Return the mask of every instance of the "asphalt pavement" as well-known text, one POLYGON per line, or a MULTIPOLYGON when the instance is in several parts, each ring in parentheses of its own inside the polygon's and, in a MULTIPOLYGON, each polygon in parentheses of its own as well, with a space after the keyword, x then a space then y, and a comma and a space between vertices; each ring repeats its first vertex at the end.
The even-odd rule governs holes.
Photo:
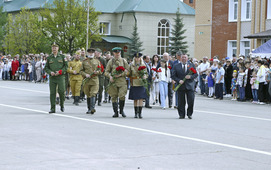
POLYGON ((49 84, 38 84, 21 81, 0 81, 0 169, 28 169, 32 170, 43 169, 72 169, 107 170, 138 169, 151 170, 155 169, 180 170, 271 170, 271 105, 259 105, 246 102, 238 102, 227 99, 221 100, 216 100, 196 95, 193 119, 178 119, 177 109, 171 109, 162 110, 157 104, 151 109, 143 108, 143 119, 134 119, 133 101, 126 99, 125 111, 127 118, 112 118, 113 112, 111 104, 107 103, 96 107, 97 112, 93 115, 86 115, 86 101, 75 107, 72 100, 65 100, 65 113, 61 112, 58 105, 55 114, 47 114, 50 108, 49 99, 49 84))

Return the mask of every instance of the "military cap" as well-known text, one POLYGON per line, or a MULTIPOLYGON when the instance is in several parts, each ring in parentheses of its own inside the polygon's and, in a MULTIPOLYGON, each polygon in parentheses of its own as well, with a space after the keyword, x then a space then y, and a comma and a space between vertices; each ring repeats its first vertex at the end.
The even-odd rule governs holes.
POLYGON ((59 47, 57 43, 56 45, 55 41, 52 45, 52 47, 59 47))
POLYGON ((111 50, 114 52, 119 52, 123 49, 120 47, 115 47, 111 50))
POLYGON ((102 53, 102 50, 99 48, 97 48, 94 50, 100 53, 102 53))
POLYGON ((94 48, 90 48, 86 51, 89 52, 90 52, 94 53, 95 51, 95 49, 94 48))
POLYGON ((134 56, 135 57, 140 58, 138 57, 142 57, 143 54, 141 53, 135 53, 134 56))

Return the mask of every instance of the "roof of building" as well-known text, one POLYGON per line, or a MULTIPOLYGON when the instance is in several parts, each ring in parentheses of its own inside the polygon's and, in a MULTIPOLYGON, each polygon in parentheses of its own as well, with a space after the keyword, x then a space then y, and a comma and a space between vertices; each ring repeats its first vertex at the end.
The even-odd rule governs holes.
POLYGON ((271 38, 271 29, 264 31, 250 35, 244 37, 244 38, 253 39, 258 39, 271 38))
POLYGON ((114 43, 121 43, 119 44, 123 43, 127 43, 131 44, 132 43, 131 39, 123 36, 109 35, 105 37, 103 37, 101 38, 107 42, 114 43))
MULTIPOLYGON (((178 6, 181 14, 186 15, 195 15, 195 11, 193 8, 179 0, 113 0, 93 0, 93 5, 96 10, 101 12, 104 13, 112 13, 135 12, 142 12, 165 13, 172 13, 170 14, 176 13, 178 6)), ((4 11, 11 12, 15 12, 20 11, 21 8, 25 7, 29 9, 38 9, 44 7, 44 6, 47 2, 52 4, 54 0, 0 0, 0 6, 4 6, 4 11)))

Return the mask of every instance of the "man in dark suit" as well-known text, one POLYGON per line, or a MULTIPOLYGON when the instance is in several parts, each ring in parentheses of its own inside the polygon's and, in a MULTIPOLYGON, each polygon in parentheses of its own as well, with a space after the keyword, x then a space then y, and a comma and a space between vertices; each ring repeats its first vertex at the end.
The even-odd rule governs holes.
MULTIPOLYGON (((173 100, 173 89, 172 91, 173 84, 174 83, 170 82, 168 84, 168 100, 169 108, 173 107, 172 106, 173 100)), ((167 65, 170 70, 171 76, 172 74, 172 69, 173 65, 174 65, 172 60, 169 59, 169 55, 168 53, 164 53, 163 55, 163 59, 165 60, 167 65)), ((161 68, 160 62, 159 62, 157 66, 157 70, 160 66, 161 68)))
POLYGON ((195 68, 194 64, 189 61, 188 60, 188 56, 184 54, 181 57, 181 63, 178 64, 173 67, 172 74, 172 79, 179 84, 183 84, 181 86, 178 90, 178 107, 179 119, 184 119, 185 117, 185 107, 186 103, 185 96, 186 95, 188 107, 187 110, 187 115, 189 119, 192 119, 193 110, 195 94, 194 93, 195 83, 194 79, 198 76, 197 72, 196 74, 189 74, 191 68, 195 68), (186 79, 184 82, 184 78, 186 79))
MULTIPOLYGON (((148 89, 147 89, 150 95, 150 87, 152 80, 152 73, 151 68, 149 64, 150 60, 150 57, 146 55, 144 55, 143 58, 145 64, 147 68, 148 75, 147 79, 148 83, 148 89)), ((149 99, 150 97, 148 94, 147 97, 145 101, 145 107, 148 108, 152 108, 149 103, 149 99)))
MULTIPOLYGON (((173 63, 173 67, 178 64, 182 62, 181 61, 182 52, 180 51, 176 53, 176 59, 173 63)), ((178 94, 175 94, 175 104, 174 108, 177 108, 178 106, 178 94)), ((175 84, 175 87, 179 84, 173 80, 172 82, 175 84)))

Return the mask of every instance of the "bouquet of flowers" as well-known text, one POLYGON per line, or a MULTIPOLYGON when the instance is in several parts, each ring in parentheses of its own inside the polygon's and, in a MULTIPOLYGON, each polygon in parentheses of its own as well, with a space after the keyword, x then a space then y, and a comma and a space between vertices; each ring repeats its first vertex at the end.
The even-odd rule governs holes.
POLYGON ((170 66, 167 67, 171 70, 173 68, 170 66))
MULTIPOLYGON (((114 76, 122 74, 125 70, 126 69, 122 66, 118 66, 113 72, 111 75, 113 78, 113 80, 114 80, 117 78, 114 76)), ((108 88, 113 85, 114 86, 116 86, 114 82, 114 81, 113 82, 109 81, 109 83, 107 87, 106 86, 106 91, 108 91, 108 88)))
POLYGON ((148 82, 145 76, 147 75, 147 73, 145 69, 146 69, 146 66, 141 66, 138 68, 138 72, 142 86, 146 89, 148 95, 149 95, 148 86, 148 82))
MULTIPOLYGON (((193 67, 189 69, 189 71, 188 75, 196 74, 197 72, 193 67)), ((182 84, 178 84, 178 86, 174 89, 175 93, 179 88, 179 86, 180 88, 182 84)), ((184 78, 183 80, 185 83, 186 79, 186 78, 184 78)), ((184 84, 184 83, 183 82, 183 84, 184 84)))
POLYGON ((102 66, 100 66, 98 65, 96 70, 95 70, 91 73, 89 78, 85 78, 82 83, 83 85, 84 86, 87 81, 91 79, 91 78, 95 76, 94 72, 99 71, 101 70, 102 72, 102 66))

